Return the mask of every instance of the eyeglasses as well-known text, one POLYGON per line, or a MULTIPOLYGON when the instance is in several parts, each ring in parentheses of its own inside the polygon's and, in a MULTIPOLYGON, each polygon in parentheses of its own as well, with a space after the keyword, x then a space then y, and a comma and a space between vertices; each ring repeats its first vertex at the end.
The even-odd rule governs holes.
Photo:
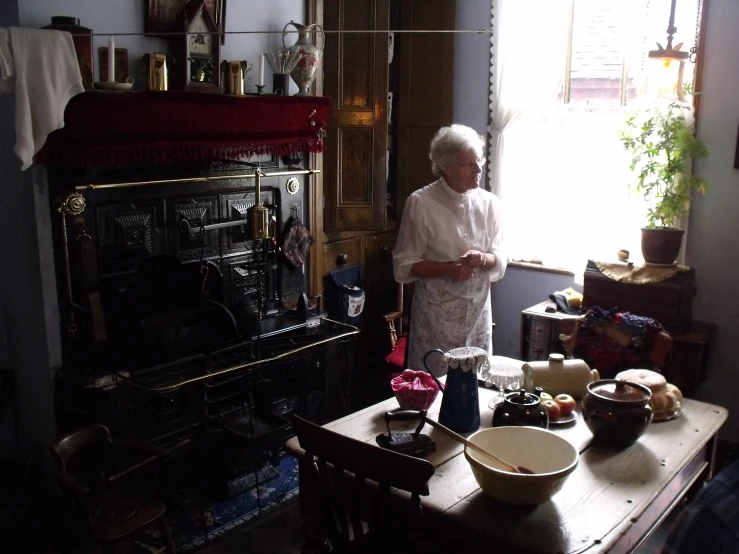
POLYGON ((468 168, 468 169, 479 168, 483 166, 485 164, 486 160, 485 158, 477 158, 476 161, 464 164, 455 164, 459 167, 468 168))

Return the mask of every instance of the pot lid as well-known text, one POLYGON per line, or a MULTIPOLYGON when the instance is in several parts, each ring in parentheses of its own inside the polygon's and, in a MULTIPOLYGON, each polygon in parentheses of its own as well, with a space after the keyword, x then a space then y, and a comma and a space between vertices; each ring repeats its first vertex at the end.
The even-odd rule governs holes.
POLYGON ((652 395, 650 390, 646 387, 642 385, 613 379, 603 380, 593 382, 588 385, 588 390, 592 393, 604 399, 627 403, 638 403, 650 400, 652 395))
POLYGON ((520 389, 520 390, 508 393, 505 396, 505 401, 519 406, 536 406, 540 403, 540 399, 536 395, 531 393, 527 393, 524 389, 520 389))

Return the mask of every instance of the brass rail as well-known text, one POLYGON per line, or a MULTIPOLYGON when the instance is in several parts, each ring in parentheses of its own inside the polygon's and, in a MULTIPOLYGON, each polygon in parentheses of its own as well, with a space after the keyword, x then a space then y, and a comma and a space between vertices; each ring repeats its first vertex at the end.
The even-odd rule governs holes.
MULTIPOLYGON (((256 172, 246 174, 226 175, 169 179, 145 181, 136 181, 113 183, 79 185, 75 187, 75 191, 83 191, 128 188, 176 183, 192 183, 218 181, 229 179, 252 179, 256 177, 256 172)), ((262 177, 284 176, 291 175, 315 175, 322 171, 318 169, 307 169, 305 170, 296 170, 280 171, 269 173, 263 173, 262 177)))
POLYGON ((180 382, 164 387, 148 387, 137 382, 133 379, 119 372, 113 372, 114 376, 126 382, 135 388, 149 392, 166 392, 175 390, 189 384, 210 379, 216 377, 231 373, 235 373, 255 366, 267 364, 289 357, 299 352, 313 348, 320 345, 358 334, 360 329, 352 325, 325 318, 320 319, 351 329, 349 331, 330 338, 321 340, 311 344, 302 346, 270 358, 239 364, 225 368, 216 372, 184 380, 180 382))

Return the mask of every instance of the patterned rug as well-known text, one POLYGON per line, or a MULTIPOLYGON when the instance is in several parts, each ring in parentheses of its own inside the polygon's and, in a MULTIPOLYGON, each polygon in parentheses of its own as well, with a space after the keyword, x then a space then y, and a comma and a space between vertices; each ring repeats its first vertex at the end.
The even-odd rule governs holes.
MULTIPOLYGON (((261 476, 266 476, 266 480, 258 486, 225 501, 204 502, 191 491, 183 491, 177 503, 181 506, 172 513, 170 520, 173 536, 178 552, 194 552, 220 539, 225 535, 237 530, 248 529, 257 525, 266 518, 282 510, 289 504, 297 501, 298 489, 298 467, 296 458, 284 453, 277 463, 272 463, 259 471, 261 476)), ((142 546, 142 552, 156 551, 142 546)))

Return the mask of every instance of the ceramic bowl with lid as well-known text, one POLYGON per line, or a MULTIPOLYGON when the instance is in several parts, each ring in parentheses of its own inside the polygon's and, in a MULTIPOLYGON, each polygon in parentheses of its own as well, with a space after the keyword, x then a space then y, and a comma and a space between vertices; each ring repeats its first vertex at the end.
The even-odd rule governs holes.
POLYGON ((605 379, 592 382, 587 387, 588 391, 583 399, 582 406, 583 419, 592 433, 596 442, 620 448, 629 446, 636 442, 651 422, 653 417, 653 412, 650 402, 652 394, 649 388, 643 385, 612 379, 605 379))

